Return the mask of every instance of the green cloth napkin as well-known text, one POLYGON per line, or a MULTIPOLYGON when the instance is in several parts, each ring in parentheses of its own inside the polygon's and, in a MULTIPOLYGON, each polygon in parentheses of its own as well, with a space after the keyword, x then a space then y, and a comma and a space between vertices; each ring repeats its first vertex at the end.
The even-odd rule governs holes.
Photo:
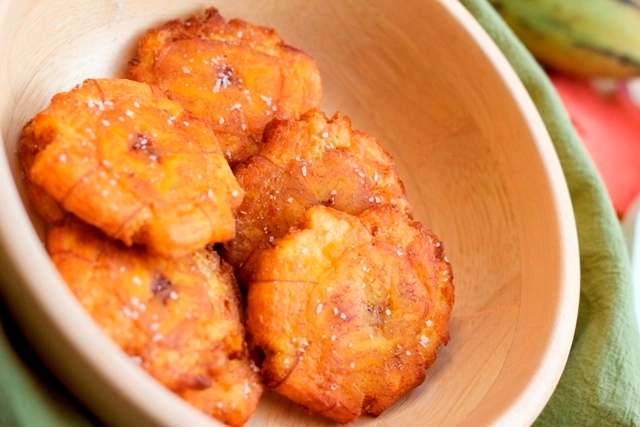
POLYGON ((42 362, 38 359, 19 334, 18 328, 9 317, 5 306, 0 302, 0 426, 23 427, 31 426, 46 427, 61 426, 79 427, 99 425, 90 421, 91 416, 85 414, 84 410, 66 391, 48 371, 42 362))
MULTIPOLYGON (((581 144, 552 86, 541 68, 485 0, 460 0, 484 27, 514 67, 539 110, 552 138, 567 179, 576 217, 580 247, 582 283, 577 327, 568 362, 557 388, 535 424, 542 426, 640 426, 640 338, 633 313, 631 279, 627 255, 619 225, 602 183, 581 144)), ((90 426, 99 424, 55 380, 24 342, 0 303, 0 425, 21 427, 90 426)))

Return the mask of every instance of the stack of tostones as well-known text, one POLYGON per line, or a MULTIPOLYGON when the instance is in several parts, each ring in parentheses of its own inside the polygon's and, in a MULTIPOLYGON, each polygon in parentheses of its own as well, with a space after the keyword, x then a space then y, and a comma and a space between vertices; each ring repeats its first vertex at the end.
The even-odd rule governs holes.
POLYGON ((154 378, 195 407, 229 425, 242 426, 254 412, 265 385, 311 411, 342 423, 352 422, 363 413, 378 416, 404 394, 422 383, 440 348, 449 341, 448 324, 454 298, 452 270, 439 239, 415 220, 394 161, 372 136, 353 129, 349 118, 337 113, 329 119, 320 111, 321 87, 318 69, 310 56, 285 44, 273 30, 237 20, 226 22, 214 8, 200 15, 170 21, 143 34, 126 79, 90 79, 68 92, 55 94, 50 105, 25 125, 18 149, 26 180, 27 196, 46 224, 46 248, 59 272, 84 308, 119 347, 154 378))
POLYGON ((220 261, 217 254, 205 247, 234 237, 235 231, 235 209, 241 202, 243 194, 207 121, 191 115, 155 87, 129 80, 101 79, 86 81, 69 92, 56 94, 48 108, 35 116, 23 129, 19 150, 31 203, 47 224, 46 245, 55 265, 83 306, 109 336, 153 377, 197 408, 230 425, 242 425, 254 411, 262 392, 262 382, 247 350, 239 290, 230 266, 220 261))
POLYGON ((435 361, 439 347, 449 341, 448 323, 453 302, 453 275, 441 242, 412 218, 412 210, 392 159, 371 136, 353 129, 349 120, 337 113, 330 121, 321 112, 311 110, 297 120, 273 121, 267 126, 259 152, 233 171, 246 194, 238 210, 236 238, 224 244, 223 256, 236 268, 236 275, 247 292, 247 331, 250 348, 263 359, 259 364, 266 385, 311 411, 342 423, 354 421, 363 413, 378 415, 404 394, 424 382, 426 369, 435 361))
POLYGON ((410 215, 412 209, 406 198, 405 191, 392 158, 383 150, 375 139, 364 133, 353 129, 349 119, 337 113, 330 120, 320 111, 311 110, 296 120, 274 120, 266 127, 262 145, 256 155, 234 169, 235 176, 245 191, 245 198, 238 210, 236 238, 224 244, 226 260, 235 268, 242 286, 250 279, 253 255, 257 251, 268 247, 275 239, 283 237, 299 220, 308 208, 318 205, 325 205, 356 216, 371 207, 383 204, 389 204, 410 215))

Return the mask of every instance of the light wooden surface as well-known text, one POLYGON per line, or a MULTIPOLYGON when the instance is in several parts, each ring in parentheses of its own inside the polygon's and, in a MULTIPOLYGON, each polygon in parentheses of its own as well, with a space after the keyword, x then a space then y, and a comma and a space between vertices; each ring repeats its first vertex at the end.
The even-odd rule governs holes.
MULTIPOLYGON (((268 1, 180 0, 159 2, 150 0, 4 0, 0 5, 0 126, 5 150, 0 155, 0 268, 5 298, 51 368, 99 415, 115 425, 214 425, 137 370, 100 332, 78 305, 53 270, 23 206, 24 195, 15 150, 19 130, 30 117, 46 106, 53 93, 69 89, 87 77, 120 76, 139 35, 147 27, 216 4, 226 18, 236 17, 273 27, 286 40, 317 58, 325 92, 323 109, 330 115, 337 110, 351 117, 356 127, 374 135, 394 155, 419 219, 440 236, 454 268, 456 299, 451 322, 451 343, 442 349, 423 386, 409 393, 378 419, 363 417, 357 424, 382 426, 527 425, 534 420, 552 393, 566 361, 576 321, 579 287, 579 267, 574 218, 563 175, 547 134, 526 92, 494 45, 467 12, 454 0, 393 2, 382 0, 341 2, 317 0, 268 1)), ((307 415, 282 398, 267 393, 249 426, 323 426, 328 422, 307 415)))

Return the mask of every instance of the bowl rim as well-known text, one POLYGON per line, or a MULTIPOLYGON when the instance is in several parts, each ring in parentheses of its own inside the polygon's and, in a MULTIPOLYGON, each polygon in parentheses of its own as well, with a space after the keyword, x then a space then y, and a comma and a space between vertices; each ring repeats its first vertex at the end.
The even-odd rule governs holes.
MULTIPOLYGON (((148 422, 160 425, 223 425, 216 420, 199 412, 168 391, 130 361, 79 305, 51 263, 44 247, 34 231, 25 207, 18 193, 5 150, 0 150, 0 194, 3 201, 0 211, 0 260, 11 268, 1 272, 3 281, 2 292, 9 305, 20 295, 15 287, 23 287, 41 314, 43 322, 56 324, 63 339, 59 344, 75 357, 81 357, 98 375, 104 386, 129 402, 142 413, 148 422), (54 283, 44 293, 41 283, 54 283), (92 345, 86 346, 86 337, 91 337, 92 345), (33 265, 45 266, 34 270, 33 265)), ((456 0, 437 0, 476 42, 478 47, 502 79, 532 135, 544 167, 552 181, 551 192, 558 207, 556 211, 562 254, 561 267, 562 281, 556 313, 557 321, 552 329, 549 344, 529 383, 502 414, 491 422, 496 425, 513 425, 533 422, 547 403, 560 378, 567 361, 577 320, 580 280, 578 242, 575 218, 566 180, 558 157, 543 120, 519 77, 498 47, 467 9, 456 0), (524 414, 530 415, 531 419, 523 419, 524 414)), ((25 313, 18 310, 13 312, 22 328, 30 323, 25 313)), ((0 1, 0 17, 6 16, 10 2, 0 1)), ((48 349, 53 343, 41 344, 48 339, 45 334, 37 338, 39 344, 48 349)))

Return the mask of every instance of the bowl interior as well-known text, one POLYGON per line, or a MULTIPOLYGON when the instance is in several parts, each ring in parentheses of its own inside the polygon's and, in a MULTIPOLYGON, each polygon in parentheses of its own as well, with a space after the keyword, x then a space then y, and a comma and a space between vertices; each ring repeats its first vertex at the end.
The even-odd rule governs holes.
MULTIPOLYGON (((329 116, 338 110, 351 118, 355 127, 374 135, 396 160, 418 218, 441 238, 454 269, 456 300, 450 325, 451 342, 441 351, 424 384, 405 396, 378 419, 363 417, 358 423, 384 425, 421 425, 420 419, 436 425, 532 422, 546 403, 564 367, 575 325, 579 282, 575 225, 564 178, 544 126, 516 76, 480 27, 456 1, 427 1, 399 4, 382 0, 346 2, 296 0, 276 2, 189 0, 156 2, 149 0, 6 0, 0 7, 0 83, 4 94, 0 102, 0 124, 6 159, 0 155, 1 191, 0 221, 3 289, 31 338, 55 371, 94 410, 112 422, 130 419, 137 410, 148 423, 171 423, 176 411, 196 422, 203 422, 186 407, 141 374, 103 337, 67 291, 50 264, 38 238, 39 222, 27 206, 15 149, 21 128, 34 114, 46 107, 52 96, 90 77, 121 76, 141 33, 150 26, 197 12, 210 5, 217 6, 225 18, 239 18, 272 27, 290 44, 311 53, 320 67, 324 90, 323 109, 329 116), (59 347, 85 361, 80 365, 53 348, 52 339, 36 330, 41 325, 34 315, 50 321, 59 347), (132 406, 107 410, 109 393, 132 406), (144 399, 144 392, 152 393, 166 405, 144 399), (109 389, 97 390, 88 379, 109 389), (80 366, 93 372, 84 376, 80 366)), ((283 399, 267 393, 249 425, 326 425, 326 421, 308 416, 283 399)))

